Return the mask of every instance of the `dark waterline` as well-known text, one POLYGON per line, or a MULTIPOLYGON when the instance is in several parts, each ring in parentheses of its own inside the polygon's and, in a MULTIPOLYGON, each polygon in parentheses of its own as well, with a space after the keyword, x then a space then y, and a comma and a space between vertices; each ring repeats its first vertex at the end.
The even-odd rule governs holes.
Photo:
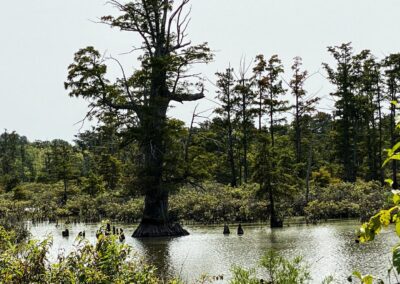
MULTIPOLYGON (((303 256, 305 261, 309 264, 314 283, 321 283, 322 279, 329 275, 334 276, 338 283, 346 283, 346 278, 355 270, 365 273, 378 275, 384 278, 390 265, 390 249, 399 239, 389 230, 384 232, 373 242, 365 245, 355 244, 355 231, 360 224, 353 221, 343 221, 312 226, 301 225, 272 230, 265 226, 255 225, 243 227, 246 233, 242 236, 236 236, 236 227, 231 227, 231 236, 222 235, 223 226, 185 226, 191 232, 190 236, 172 239, 165 238, 146 240, 139 240, 130 238, 135 226, 117 225, 123 228, 127 236, 126 243, 130 245, 142 256, 157 267, 161 276, 179 276, 184 280, 191 283, 205 273, 212 276, 223 275, 225 283, 230 276, 230 269, 234 264, 249 268, 257 266, 260 258, 265 251, 272 249, 279 251, 286 257, 303 256)), ((33 238, 42 239, 49 235, 53 235, 53 246, 49 255, 49 259, 55 261, 59 252, 67 253, 73 250, 74 239, 80 231, 86 230, 86 237, 90 242, 95 243, 95 233, 100 224, 73 224, 56 226, 51 223, 29 224, 33 238), (61 231, 67 227, 70 231, 70 238, 62 238, 61 231)), ((258 275, 263 276, 260 270, 258 275)))

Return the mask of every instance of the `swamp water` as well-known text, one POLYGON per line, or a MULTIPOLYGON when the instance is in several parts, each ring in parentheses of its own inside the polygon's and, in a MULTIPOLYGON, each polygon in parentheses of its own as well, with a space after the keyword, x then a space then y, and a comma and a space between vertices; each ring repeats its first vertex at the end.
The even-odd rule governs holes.
MULTIPOLYGON (((355 231, 360 224, 351 220, 317 225, 300 225, 271 230, 266 226, 244 226, 244 236, 236 236, 236 227, 231 226, 231 236, 222 235, 223 226, 214 227, 196 226, 186 226, 192 235, 185 237, 170 239, 165 238, 146 240, 138 240, 130 237, 135 226, 121 225, 116 226, 123 228, 126 236, 126 243, 130 245, 142 256, 157 267, 160 274, 164 276, 172 275, 179 276, 184 280, 191 283, 205 273, 212 276, 224 275, 224 280, 218 283, 226 283, 230 275, 230 268, 235 265, 251 268, 256 266, 264 252, 270 249, 276 250, 286 257, 303 256, 304 260, 309 264, 314 283, 320 283, 325 276, 332 275, 340 283, 347 283, 346 279, 355 269, 365 274, 370 273, 385 278, 390 265, 391 247, 399 240, 391 230, 384 231, 374 242, 361 245, 355 243, 355 231)), ((59 252, 69 253, 74 247, 75 238, 80 231, 85 231, 87 239, 94 244, 96 239, 95 234, 100 224, 73 224, 56 226, 52 223, 29 224, 29 228, 33 238, 41 240, 50 234, 53 238, 53 245, 50 252, 49 259, 55 261, 59 252), (70 238, 63 238, 61 233, 64 228, 68 228, 70 232, 70 238)))

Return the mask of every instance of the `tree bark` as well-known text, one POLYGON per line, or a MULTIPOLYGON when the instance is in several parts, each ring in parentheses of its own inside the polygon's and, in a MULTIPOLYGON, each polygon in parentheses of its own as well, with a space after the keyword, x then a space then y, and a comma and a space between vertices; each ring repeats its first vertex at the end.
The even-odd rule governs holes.
POLYGON ((310 184, 310 180, 312 164, 312 160, 313 144, 313 139, 310 143, 310 147, 308 155, 307 167, 306 180, 306 186, 305 203, 305 207, 307 206, 309 202, 310 184))
MULTIPOLYGON (((396 144, 396 140, 395 127, 396 127, 395 122, 396 110, 396 106, 393 104, 391 104, 391 117, 390 115, 391 120, 390 125, 391 143, 391 147, 392 147, 396 144)), ((397 162, 398 161, 394 160, 392 162, 392 174, 393 186, 392 184, 393 189, 397 189, 398 187, 397 174, 397 162)), ((392 89, 392 101, 397 101, 396 96, 394 91, 392 89)))
POLYGON ((379 178, 382 185, 384 185, 384 171, 382 166, 383 162, 382 154, 383 142, 382 120, 382 116, 381 97, 381 89, 379 85, 379 80, 377 84, 378 105, 378 124, 379 138, 378 153, 379 173, 379 178))
POLYGON ((229 90, 228 93, 228 108, 227 112, 228 118, 227 116, 228 128, 228 159, 230 164, 231 174, 231 186, 236 188, 237 184, 237 178, 235 162, 234 156, 233 139, 233 130, 231 118, 231 100, 229 90))
POLYGON ((245 88, 244 79, 242 79, 242 89, 243 87, 242 94, 242 116, 243 146, 243 159, 244 173, 243 171, 244 177, 244 183, 248 183, 248 163, 247 159, 248 151, 248 135, 247 114, 247 108, 248 106, 246 97, 246 93, 244 90, 245 88))
POLYGON ((141 121, 144 133, 144 138, 142 142, 142 151, 144 154, 144 163, 141 175, 141 180, 145 195, 145 205, 142 220, 132 236, 136 238, 161 237, 176 237, 190 234, 177 223, 171 222, 168 213, 168 190, 163 183, 163 169, 165 150, 165 140, 166 114, 169 103, 169 99, 165 97, 163 93, 158 93, 156 88, 157 95, 153 96, 147 109, 148 111, 143 117, 141 121))

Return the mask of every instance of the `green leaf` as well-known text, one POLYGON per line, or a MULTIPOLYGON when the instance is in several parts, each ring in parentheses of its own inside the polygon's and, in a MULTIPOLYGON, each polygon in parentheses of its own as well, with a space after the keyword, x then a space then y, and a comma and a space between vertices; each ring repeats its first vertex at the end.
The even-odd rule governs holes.
POLYGON ((373 284, 374 277, 370 275, 365 276, 362 280, 363 284, 373 284))
POLYGON ((353 272, 353 277, 354 275, 357 279, 362 280, 362 276, 360 272, 356 271, 353 272))
POLYGON ((391 150, 394 152, 396 152, 400 147, 400 142, 399 142, 394 146, 393 146, 391 150))
POLYGON ((384 162, 382 166, 383 167, 387 165, 387 163, 391 161, 390 157, 389 159, 388 157, 384 162))
POLYGON ((388 226, 390 224, 391 216, 390 212, 387 210, 382 210, 381 213, 380 219, 380 223, 384 226, 388 226))
POLYGON ((400 244, 399 244, 393 248, 393 265, 396 269, 397 273, 400 273, 400 244))
POLYGON ((400 195, 398 193, 394 193, 393 191, 393 202, 395 205, 399 205, 400 201, 400 195))
POLYGON ((400 223, 398 220, 396 223, 396 232, 399 237, 400 237, 400 223))
POLYGON ((399 103, 398 102, 394 100, 393 99, 390 103, 395 106, 399 103))
POLYGON ((392 179, 386 179, 385 182, 386 183, 391 187, 393 186, 393 182, 394 183, 392 179))
POLYGON ((384 161, 383 166, 384 166, 389 162, 392 160, 400 160, 400 153, 396 154, 390 156, 384 161))

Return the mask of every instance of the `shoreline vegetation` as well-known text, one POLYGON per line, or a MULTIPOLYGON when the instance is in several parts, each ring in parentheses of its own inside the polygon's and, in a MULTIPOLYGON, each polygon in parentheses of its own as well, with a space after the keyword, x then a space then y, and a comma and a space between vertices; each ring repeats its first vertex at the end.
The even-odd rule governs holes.
MULTIPOLYGON (((106 219, 115 222, 135 224, 140 222, 144 202, 142 197, 132 198, 126 197, 119 192, 99 194, 98 196, 91 196, 82 192, 77 185, 70 186, 69 199, 65 205, 60 205, 59 201, 64 193, 61 183, 53 184, 45 184, 29 183, 20 185, 7 193, 0 194, 0 219, 9 216, 22 220, 30 220, 34 222, 49 221, 54 222, 61 221, 90 223, 99 222, 106 219)), ((203 191, 190 187, 184 187, 170 196, 170 213, 171 219, 187 224, 209 225, 216 224, 254 223, 268 224, 269 217, 267 211, 268 203, 257 198, 258 189, 256 184, 236 188, 211 183, 203 185, 203 191)), ((289 224, 293 222, 316 223, 325 221, 329 219, 358 219, 364 222, 387 203, 389 192, 377 183, 359 181, 354 184, 341 182, 322 188, 318 188, 318 193, 311 192, 310 203, 302 211, 300 206, 296 207, 296 199, 291 206, 281 217, 289 224)))

